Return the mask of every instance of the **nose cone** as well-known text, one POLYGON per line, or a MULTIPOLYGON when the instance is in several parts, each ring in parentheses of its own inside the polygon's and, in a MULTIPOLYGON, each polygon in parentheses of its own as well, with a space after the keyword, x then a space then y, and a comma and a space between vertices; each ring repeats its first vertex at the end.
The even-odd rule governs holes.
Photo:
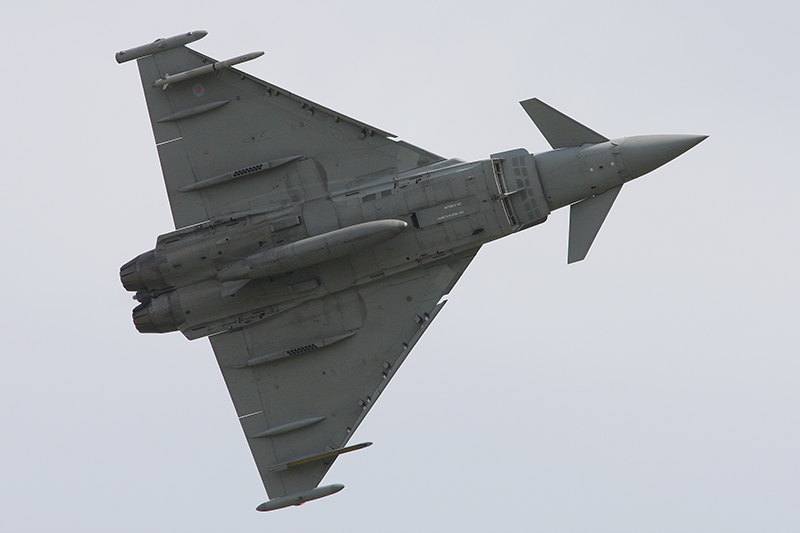
POLYGON ((646 174, 672 160, 706 139, 707 135, 649 135, 624 138, 619 145, 620 153, 628 175, 626 182, 646 174))

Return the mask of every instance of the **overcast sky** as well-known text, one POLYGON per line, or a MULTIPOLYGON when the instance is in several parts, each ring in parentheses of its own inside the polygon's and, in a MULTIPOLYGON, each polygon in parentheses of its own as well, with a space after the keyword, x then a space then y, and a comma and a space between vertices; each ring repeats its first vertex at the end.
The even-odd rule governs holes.
POLYGON ((0 522, 4 531, 530 531, 799 531, 800 518, 800 373, 798 252, 800 178, 797 165, 800 7, 793 1, 580 2, 173 1, 20 3, 5 10, 0 25, 4 61, 0 75, 2 182, 0 217, 3 229, 0 394, 0 522), (181 334, 140 335, 130 320, 134 302, 118 281, 118 266, 154 246, 156 237, 173 229, 137 69, 114 62, 114 52, 198 28, 210 33, 191 47, 220 60, 260 49, 267 53, 242 70, 445 156, 474 160, 511 148, 543 152, 549 147, 517 102, 536 96, 609 138, 652 133, 709 134, 710 138, 670 164, 624 187, 585 262, 566 266, 568 210, 556 211, 546 224, 485 246, 451 294, 447 305, 352 439, 376 445, 338 459, 324 482, 346 484, 344 492, 300 507, 262 514, 253 509, 267 498, 207 340, 187 341, 181 334))

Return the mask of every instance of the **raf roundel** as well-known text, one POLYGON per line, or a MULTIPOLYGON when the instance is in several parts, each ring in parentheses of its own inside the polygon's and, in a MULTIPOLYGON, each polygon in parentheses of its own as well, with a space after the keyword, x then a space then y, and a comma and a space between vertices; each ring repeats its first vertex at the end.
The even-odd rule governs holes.
POLYGON ((195 96, 199 97, 203 96, 205 92, 205 88, 202 84, 198 83, 193 86, 192 91, 195 96))

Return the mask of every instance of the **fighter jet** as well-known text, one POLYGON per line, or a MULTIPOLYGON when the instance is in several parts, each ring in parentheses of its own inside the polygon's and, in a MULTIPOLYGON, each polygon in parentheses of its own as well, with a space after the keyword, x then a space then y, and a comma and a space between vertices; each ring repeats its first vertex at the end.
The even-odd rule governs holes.
POLYGON ((133 311, 134 326, 142 333, 182 332, 188 339, 209 338, 269 499, 257 507, 261 512, 299 504, 340 491, 342 484, 318 485, 339 455, 371 445, 367 442, 348 446, 352 435, 443 306, 448 294, 483 244, 545 222, 552 211, 570 205, 568 263, 583 260, 624 184, 665 164, 705 139, 699 135, 656 135, 609 139, 534 98, 520 103, 554 150, 533 155, 524 149, 513 149, 476 162, 445 158, 396 138, 391 134, 310 101, 231 67, 262 55, 261 51, 218 62, 185 46, 208 33, 194 31, 116 53, 117 62, 137 61, 176 230, 158 237, 154 248, 121 266, 122 285, 141 303, 133 311))

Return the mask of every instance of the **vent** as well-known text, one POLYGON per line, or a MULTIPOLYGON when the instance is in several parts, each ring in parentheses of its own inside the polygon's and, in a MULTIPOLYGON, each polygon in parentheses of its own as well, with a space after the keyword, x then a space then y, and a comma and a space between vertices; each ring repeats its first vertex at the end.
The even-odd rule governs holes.
MULTIPOLYGON (((519 176, 528 177, 528 171, 526 166, 524 157, 513 157, 512 160, 512 165, 515 176, 519 176)), ((520 187, 522 183, 518 180, 520 187)))
POLYGON ((180 192, 189 192, 221 184, 245 176, 265 170, 273 169, 302 158, 300 155, 295 155, 264 162, 234 171, 209 178, 190 184, 179 189, 180 192))
POLYGON ((318 340, 302 346, 289 349, 260 356, 249 360, 245 363, 240 365, 234 365, 234 368, 244 368, 256 366, 280 360, 286 358, 306 353, 338 342, 355 335, 355 332, 350 332, 345 334, 318 340))
POLYGON ((263 169, 264 165, 262 164, 258 164, 253 166, 238 170, 233 172, 232 175, 233 178, 237 178, 245 175, 257 172, 263 169))
POLYGON ((319 347, 315 344, 311 344, 300 347, 286 350, 286 354, 289 356, 297 355, 311 351, 319 347))

